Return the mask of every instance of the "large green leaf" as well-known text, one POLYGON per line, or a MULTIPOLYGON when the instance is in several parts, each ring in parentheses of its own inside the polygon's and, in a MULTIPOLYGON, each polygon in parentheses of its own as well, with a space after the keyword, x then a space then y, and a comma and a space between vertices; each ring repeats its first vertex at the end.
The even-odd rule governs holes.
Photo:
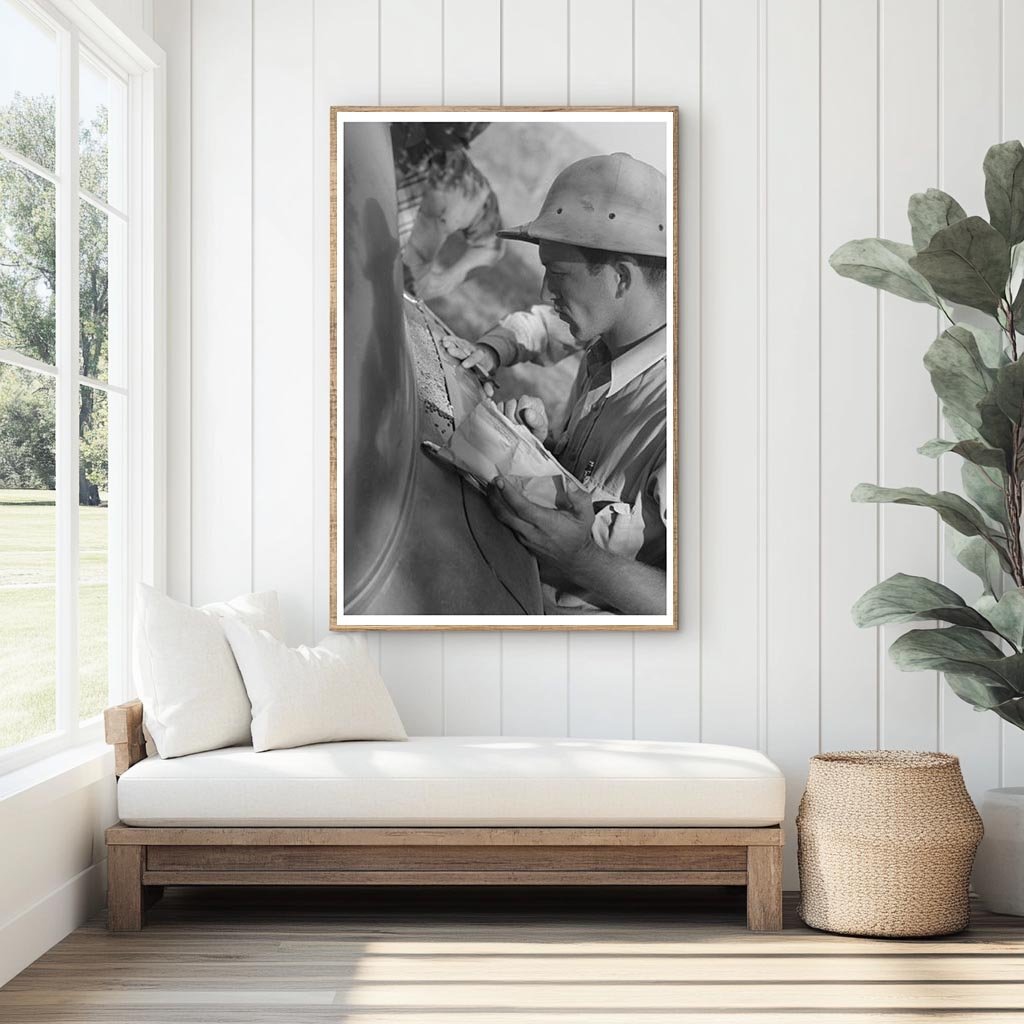
MULTIPOLYGON (((1014 321, 1015 332, 1018 324, 1024 324, 1024 243, 1018 243, 1011 247, 1010 273, 1006 288, 1006 295, 1011 304, 1011 310, 1014 321)), ((1007 324, 1001 322, 1001 326, 1005 329, 1007 324)))
POLYGON ((993 394, 1000 409, 1009 419, 1016 423, 1021 423, 1024 418, 1024 360, 1018 360, 998 370, 996 374, 993 394))
MULTIPOLYGON (((1024 324, 1024 283, 1022 283, 1018 289, 1015 297, 1012 301, 1011 311, 1014 323, 1014 332, 1019 338, 1022 333, 1024 333, 1021 329, 1024 324)), ((1001 326, 1006 326, 1001 319, 1001 326)))
POLYGON ((933 288, 919 272, 911 267, 908 261, 915 253, 913 247, 883 239, 870 238, 850 241, 839 247, 830 257, 829 263, 837 273, 912 301, 926 303, 941 308, 941 304, 933 288))
POLYGON ((924 365, 928 369, 934 390, 946 407, 974 426, 979 428, 982 422, 978 405, 987 395, 995 383, 996 375, 985 363, 973 334, 967 326, 958 324, 946 329, 934 340, 924 356, 924 365))
POLYGON ((1001 588, 1003 577, 1003 568, 999 556, 992 546, 982 538, 977 536, 967 538, 953 530, 946 533, 948 543, 956 560, 965 568, 980 579, 985 595, 991 595, 1001 588))
POLYGON ((1004 546, 1005 538, 996 530, 986 523, 981 512, 959 495, 944 490, 931 495, 920 488, 888 488, 862 482, 854 490, 850 498, 855 502, 904 504, 934 509, 946 523, 965 536, 981 536, 994 545, 1006 560, 1005 565, 1010 565, 1004 546))
POLYGON ((1001 471, 990 467, 981 467, 971 463, 964 463, 961 468, 961 475, 966 495, 992 520, 1000 525, 1005 533, 1006 523, 1004 477, 1001 471))
POLYGON ((977 705, 989 708, 1020 695, 1024 684, 1024 655, 1007 656, 977 630, 959 626, 930 630, 912 630, 897 639, 888 650, 894 663, 903 671, 922 671, 935 670, 969 677, 985 683, 981 696, 985 703, 977 705))
POLYGON ((899 573, 879 583, 867 591, 853 606, 852 613, 855 624, 860 627, 871 627, 890 623, 917 620, 940 620, 958 625, 991 631, 992 627, 982 614, 972 608, 955 592, 939 583, 920 577, 899 573))
POLYGON ((983 440, 991 447, 997 448, 1006 453, 1008 466, 1016 456, 1013 438, 1013 424, 1000 407, 995 395, 989 392, 979 403, 978 409, 981 419, 980 434, 983 440))
MULTIPOLYGON (((991 708, 994 713, 1019 729, 1024 730, 1024 696, 1018 696, 991 708)), ((949 681, 951 677, 947 674, 945 678, 949 681)))
POLYGON ((958 322, 955 326, 965 329, 973 336, 984 363, 990 370, 996 370, 1010 362, 1011 358, 1004 345, 1004 337, 1002 332, 990 329, 974 324, 958 322))
POLYGON ((982 440, 979 428, 973 426, 944 404, 941 409, 943 417, 954 436, 960 441, 971 440, 982 440))
POLYGON ((1003 236, 1009 245, 1014 245, 1024 240, 1024 148, 1020 141, 1015 140, 994 145, 988 150, 983 165, 986 180, 985 197, 992 226, 1003 236))
POLYGON ((1004 708, 1011 709, 1021 699, 1008 687, 1003 687, 994 683, 986 676, 974 676, 946 671, 944 675, 945 680, 956 696, 972 706, 978 711, 991 710, 1010 721, 1015 720, 1002 712, 1004 708))
POLYGON ((967 218, 937 232, 926 249, 909 259, 910 266, 928 280, 937 294, 952 302, 969 306, 994 315, 1003 297, 1009 270, 1010 254, 1006 239, 981 217, 967 218))
POLYGON ((908 217, 911 225, 914 249, 919 251, 927 247, 936 232, 966 217, 966 212, 955 199, 939 189, 929 189, 924 193, 916 193, 911 196, 908 207, 908 217))
POLYGON ((944 454, 951 452, 978 466, 990 467, 1002 471, 1006 468, 1006 457, 1003 451, 991 447, 980 441, 972 439, 964 440, 946 440, 937 438, 927 442, 917 449, 919 453, 931 458, 936 458, 944 454))
POLYGON ((985 595, 976 602, 975 607, 995 628, 999 634, 1020 650, 1024 647, 1024 589, 1015 588, 1007 591, 998 599, 991 595, 985 595))

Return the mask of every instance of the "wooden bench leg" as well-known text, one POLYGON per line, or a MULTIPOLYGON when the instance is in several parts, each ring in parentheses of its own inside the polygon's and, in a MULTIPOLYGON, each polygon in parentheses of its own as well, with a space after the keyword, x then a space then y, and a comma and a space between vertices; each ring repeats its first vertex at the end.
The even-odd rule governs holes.
POLYGON ((108 850, 108 929, 114 932, 135 931, 141 930, 143 923, 145 894, 142 882, 144 847, 132 845, 109 845, 108 850))
POLYGON ((778 846, 749 846, 747 850, 747 925, 749 930, 761 932, 780 931, 782 927, 782 848, 778 846))

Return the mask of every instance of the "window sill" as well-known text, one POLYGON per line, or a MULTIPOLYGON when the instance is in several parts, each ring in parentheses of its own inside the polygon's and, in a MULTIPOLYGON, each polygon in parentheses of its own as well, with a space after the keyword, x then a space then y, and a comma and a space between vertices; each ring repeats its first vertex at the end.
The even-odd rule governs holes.
POLYGON ((28 765, 0 776, 0 809, 5 815, 36 807, 40 800, 50 801, 85 787, 105 777, 114 778, 113 749, 102 740, 94 740, 66 749, 28 765))

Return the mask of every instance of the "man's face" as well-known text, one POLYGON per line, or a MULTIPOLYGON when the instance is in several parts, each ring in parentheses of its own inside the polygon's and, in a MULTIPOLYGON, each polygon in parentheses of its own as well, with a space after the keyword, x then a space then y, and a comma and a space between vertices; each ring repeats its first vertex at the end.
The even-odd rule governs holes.
POLYGON ((618 276, 613 266, 602 265, 595 273, 590 271, 580 250, 574 246, 556 242, 542 241, 539 246, 541 259, 545 272, 541 293, 544 300, 549 301, 562 320, 567 323, 573 336, 578 340, 586 343, 594 340, 611 326, 619 310, 615 301, 618 276))

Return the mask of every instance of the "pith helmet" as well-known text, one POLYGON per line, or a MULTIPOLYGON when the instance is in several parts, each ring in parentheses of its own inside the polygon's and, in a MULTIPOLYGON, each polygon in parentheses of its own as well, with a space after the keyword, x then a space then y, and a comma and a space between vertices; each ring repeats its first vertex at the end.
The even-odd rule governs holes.
POLYGON ((502 237, 537 243, 544 240, 637 255, 665 257, 667 253, 666 177, 657 169, 622 152, 580 159, 560 172, 550 187, 538 216, 528 223, 496 232, 502 237))

